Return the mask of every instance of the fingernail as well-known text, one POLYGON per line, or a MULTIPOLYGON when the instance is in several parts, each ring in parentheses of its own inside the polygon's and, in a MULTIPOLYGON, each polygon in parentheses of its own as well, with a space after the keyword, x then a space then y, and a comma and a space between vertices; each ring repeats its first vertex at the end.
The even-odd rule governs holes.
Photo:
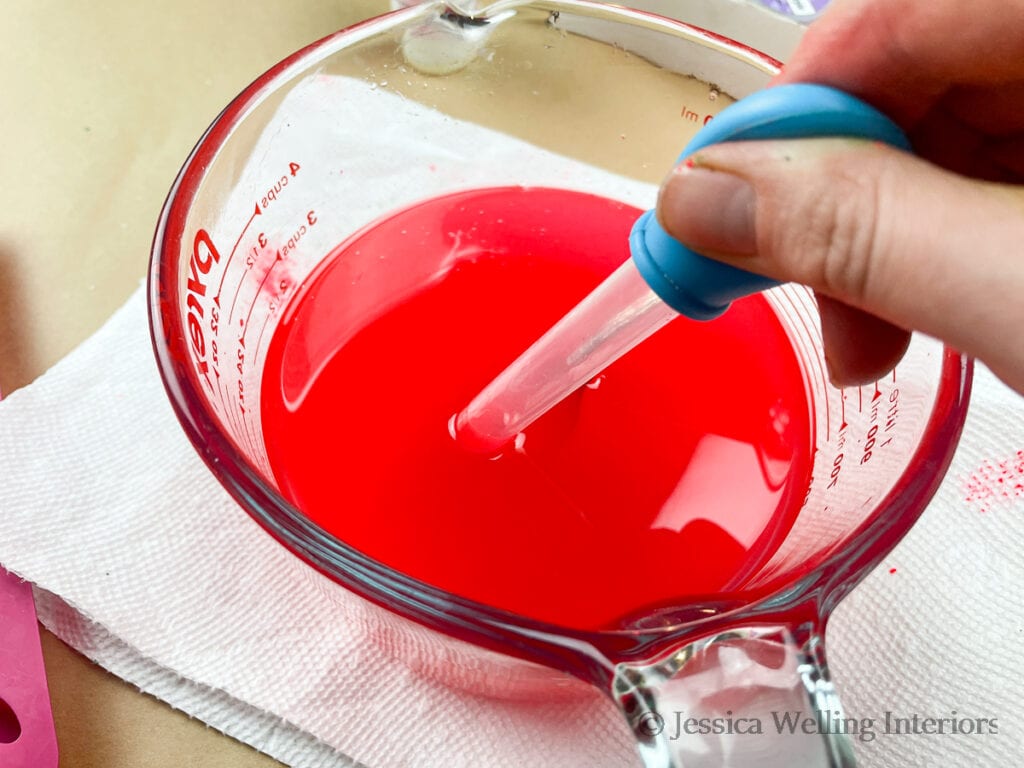
POLYGON ((676 167, 662 185, 657 208, 659 221, 670 235, 697 250, 736 255, 753 255, 756 251, 756 227, 755 223, 756 197, 753 187, 741 178, 732 174, 703 167, 691 159, 676 167))

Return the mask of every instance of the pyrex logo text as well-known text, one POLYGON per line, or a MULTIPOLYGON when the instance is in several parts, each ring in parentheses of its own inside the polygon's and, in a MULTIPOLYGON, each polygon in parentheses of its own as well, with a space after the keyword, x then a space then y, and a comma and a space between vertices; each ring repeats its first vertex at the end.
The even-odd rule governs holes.
POLYGON ((205 299, 207 292, 207 286, 205 279, 214 264, 220 261, 220 255, 213 243, 209 233, 204 229, 200 229, 195 236, 192 255, 189 261, 189 275, 187 283, 187 322, 190 344, 198 374, 211 386, 206 358, 206 341, 202 323, 205 313, 203 302, 199 299, 205 299))

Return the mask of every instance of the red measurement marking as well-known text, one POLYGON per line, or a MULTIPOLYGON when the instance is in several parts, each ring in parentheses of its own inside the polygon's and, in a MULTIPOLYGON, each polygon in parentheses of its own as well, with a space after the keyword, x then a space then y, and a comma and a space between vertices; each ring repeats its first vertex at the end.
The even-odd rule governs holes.
POLYGON ((686 105, 682 105, 680 111, 680 117, 687 121, 700 124, 705 125, 713 119, 713 115, 709 114, 704 114, 702 118, 699 112, 689 109, 686 105))
POLYGON ((240 342, 245 347, 244 336, 248 329, 249 322, 257 301, 263 292, 264 286, 275 268, 282 260, 282 255, 280 250, 278 250, 274 262, 263 277, 257 289, 256 294, 250 304, 248 312, 243 322, 245 330, 242 335, 240 342))
MULTIPOLYGON (((239 412, 237 400, 232 408, 225 407, 224 416, 229 432, 234 438, 238 447, 252 455, 256 455, 258 442, 250 420, 239 412)), ((226 393, 229 399, 234 399, 234 395, 225 383, 222 395, 226 393)))
POLYGON ((201 371, 201 375, 207 386, 212 392, 215 388, 215 386, 212 379, 211 379, 208 370, 203 370, 205 371, 201 371))
POLYGON ((893 574, 897 573, 897 568, 893 567, 892 566, 889 570, 890 575, 891 574, 893 574))
POLYGON ((824 412, 826 424, 826 442, 831 442, 831 423, 830 404, 828 401, 829 395, 827 386, 822 389, 824 402, 824 412))
MULTIPOLYGON (((225 399, 226 382, 223 382, 223 386, 218 386, 217 390, 222 410, 226 418, 230 410, 228 403, 225 399)), ((220 384, 220 377, 218 374, 218 381, 220 384)))
POLYGON ((876 381, 874 384, 874 392, 872 398, 872 402, 878 400, 882 395, 878 382, 876 381))
POLYGON ((258 452, 257 447, 259 445, 258 432, 253 424, 253 420, 242 416, 242 422, 244 427, 244 431, 251 455, 255 457, 258 452))
MULTIPOLYGON (((244 320, 240 319, 240 325, 247 324, 248 320, 251 316, 256 299, 259 297, 270 273, 274 268, 283 258, 281 250, 278 249, 271 264, 263 275, 255 293, 249 305, 247 316, 244 320)), ((234 312, 242 289, 246 282, 244 279, 238 282, 235 294, 228 315, 228 319, 229 323, 233 321, 234 312)), ((262 269, 262 265, 257 264, 251 269, 256 270, 262 269)))
POLYGON ((248 420, 242 417, 243 430, 242 434, 244 438, 245 447, 249 456, 255 456, 257 452, 255 439, 250 431, 248 420))
POLYGON ((205 381, 210 391, 214 391, 214 386, 209 377, 209 363, 207 359, 207 349, 205 331, 203 325, 205 317, 204 299, 207 295, 207 286, 205 279, 214 264, 220 262, 220 255, 209 234, 204 228, 196 231, 191 258, 188 263, 189 268, 186 303, 188 308, 187 318, 188 332, 193 359, 197 372, 205 381))
POLYGON ((845 412, 845 405, 847 397, 845 390, 841 396, 841 424, 838 430, 841 432, 848 427, 848 423, 846 419, 845 412))
POLYGON ((1024 450, 1018 450, 1014 456, 1000 461, 984 461, 965 481, 965 502, 977 505, 979 512, 986 513, 994 505, 1024 496, 1024 450))
MULTIPOLYGON (((254 452, 252 437, 245 428, 245 419, 237 412, 237 403, 235 407, 225 407, 224 415, 231 433, 234 437, 240 448, 244 449, 248 448, 250 452, 254 452)), ((233 397, 233 393, 227 389, 226 383, 224 389, 230 401, 233 397)))
POLYGON ((261 346, 264 335, 270 323, 273 313, 268 313, 259 333, 253 353, 254 358, 257 356, 261 346))
POLYGON ((253 214, 249 218, 238 237, 223 268, 222 273, 217 292, 214 298, 216 305, 220 308, 220 297, 222 290, 224 281, 228 270, 228 266, 236 252, 242 238, 249 227, 257 216, 261 215, 260 203, 256 203, 253 214))

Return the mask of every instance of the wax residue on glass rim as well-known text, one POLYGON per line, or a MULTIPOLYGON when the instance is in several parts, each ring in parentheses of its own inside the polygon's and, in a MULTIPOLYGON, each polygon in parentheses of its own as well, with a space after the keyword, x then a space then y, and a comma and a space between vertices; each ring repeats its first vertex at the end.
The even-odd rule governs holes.
POLYGON ((464 453, 450 437, 446 423, 454 412, 627 257, 627 233, 640 212, 615 201, 566 190, 506 188, 439 197, 395 214, 342 246, 295 296, 270 344, 262 393, 264 439, 280 490, 317 524, 362 552, 404 573, 464 597, 534 618, 576 628, 610 628, 653 607, 685 603, 687 599, 736 591, 771 554, 788 529, 808 486, 812 447, 803 376, 785 332, 760 296, 737 302, 725 316, 708 324, 679 318, 532 425, 519 449, 494 460, 464 453))

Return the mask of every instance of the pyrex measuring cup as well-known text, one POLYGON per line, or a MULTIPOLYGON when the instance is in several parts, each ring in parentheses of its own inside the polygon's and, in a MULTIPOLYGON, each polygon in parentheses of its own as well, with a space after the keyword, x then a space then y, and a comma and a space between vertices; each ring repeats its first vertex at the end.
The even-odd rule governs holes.
MULTIPOLYGON (((484 189, 549 187, 598 194, 641 210, 653 207, 657 182, 689 137, 721 107, 764 86, 778 63, 743 46, 677 22, 589 2, 500 2, 468 15, 443 2, 414 6, 330 36, 273 67, 229 105, 197 145, 171 191, 156 235, 151 276, 151 318, 155 351, 170 398, 188 435, 208 465, 245 509, 287 548, 352 592, 376 604, 377 620, 390 629, 389 648, 412 649, 408 661, 444 681, 484 689, 490 694, 532 697, 573 690, 564 673, 601 688, 625 714, 646 765, 852 765, 848 728, 828 677, 823 638, 829 612, 910 528, 941 481, 962 427, 970 384, 968 360, 929 339, 917 338, 892 376, 860 389, 837 390, 827 383, 813 296, 800 286, 783 286, 765 294, 800 366, 810 416, 813 463, 792 524, 773 553, 724 592, 659 605, 602 629, 582 629, 530 618, 456 595, 389 567, 330 534, 287 500, 272 469, 264 433, 262 391, 271 340, 304 282, 342 261, 334 295, 317 297, 344 319, 351 335, 470 254, 476 224, 490 232, 503 218, 493 206, 472 226, 472 209, 450 231, 400 230, 409 243, 400 252, 335 248, 380 230, 377 224, 425 200, 452 199, 484 189), (813 714, 818 727, 787 726, 796 713, 813 714), (423 655, 424 643, 446 650, 423 655)), ((729 448, 721 462, 750 462, 770 485, 784 483, 772 454, 729 448)), ((582 234, 598 223, 561 220, 556 209, 532 235, 569 230, 582 234)), ((352 336, 340 333, 326 349, 310 349, 300 364, 311 369, 352 336)), ((338 468, 338 504, 344 506, 344 468, 338 468)), ((786 430, 786 413, 765 428, 786 430)))

